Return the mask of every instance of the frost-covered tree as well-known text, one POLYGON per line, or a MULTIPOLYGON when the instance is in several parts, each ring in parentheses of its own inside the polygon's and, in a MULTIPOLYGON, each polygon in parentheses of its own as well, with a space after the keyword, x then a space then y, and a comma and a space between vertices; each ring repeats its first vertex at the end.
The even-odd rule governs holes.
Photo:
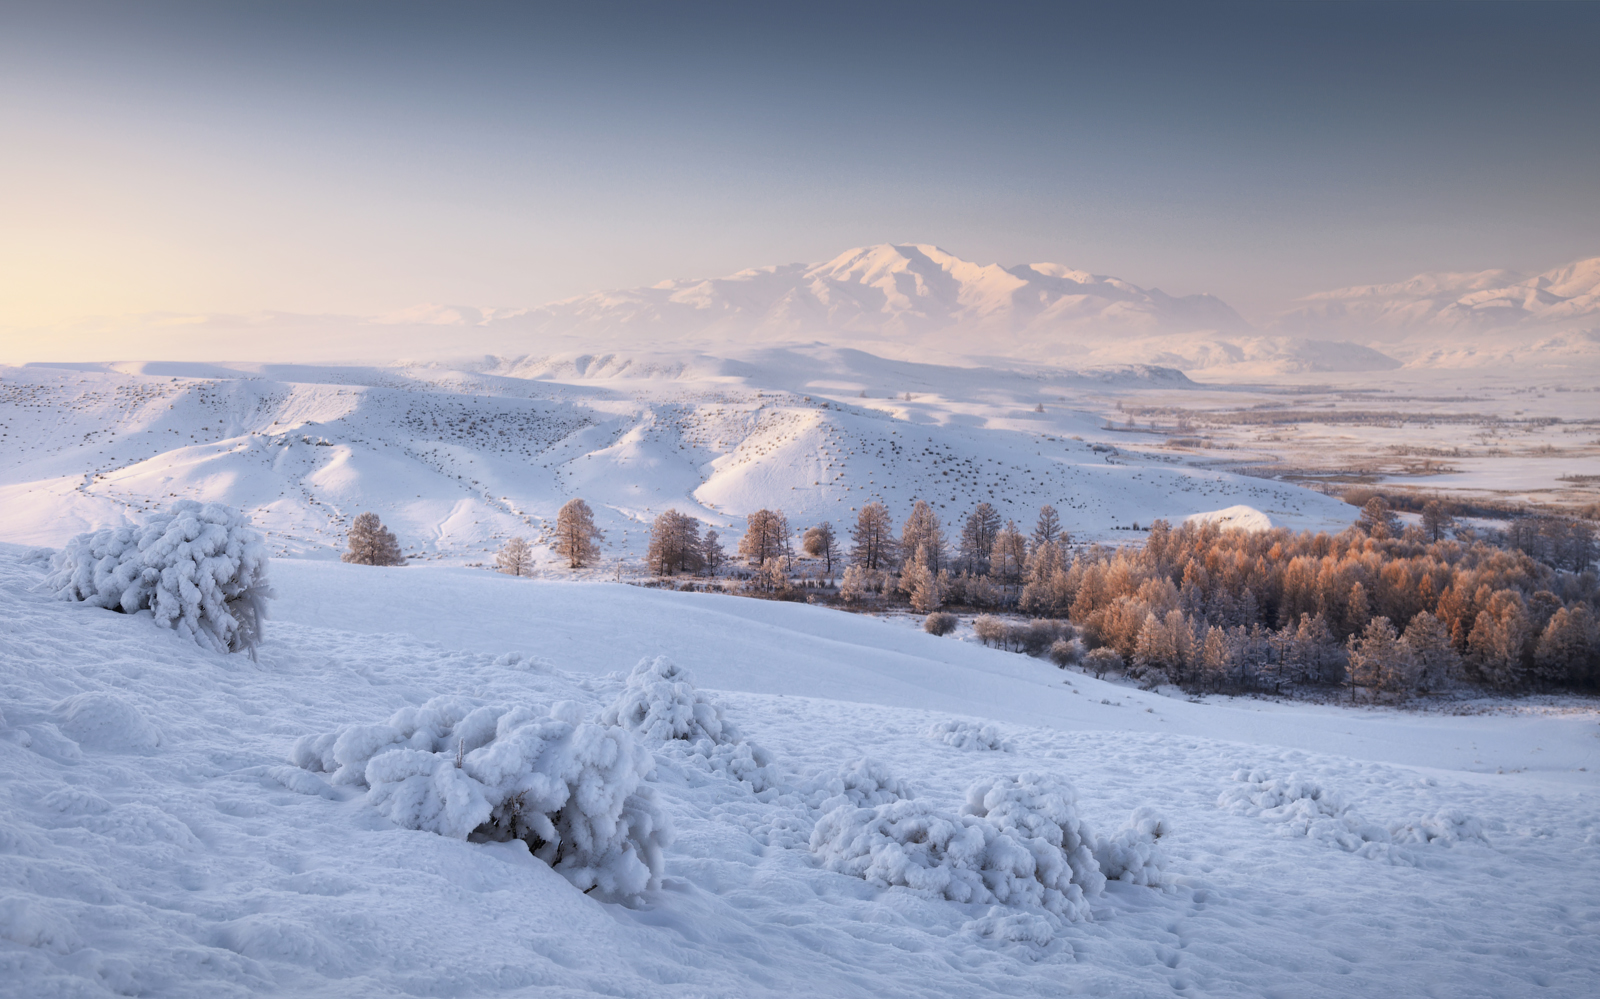
POLYGON ((496 556, 497 571, 516 576, 526 576, 531 574, 534 564, 532 550, 524 538, 519 535, 508 540, 496 556))
POLYGON ((867 570, 876 571, 894 568, 896 556, 896 543, 889 514, 883 504, 873 501, 862 507, 858 514, 857 524, 852 532, 852 545, 850 557, 853 564, 867 570))
POLYGON ((725 564, 727 559, 725 550, 720 540, 719 534, 714 530, 708 530, 702 540, 701 551, 702 562, 707 574, 714 577, 725 564))
POLYGON ((1454 525, 1454 518, 1436 499, 1425 504, 1422 514, 1422 527, 1430 542, 1438 542, 1444 540, 1454 525))
POLYGON ((977 576, 987 575, 990 570, 989 562, 993 547, 1001 526, 1001 517, 988 502, 980 502, 969 515, 963 527, 959 541, 959 551, 960 567, 962 571, 977 576))
POLYGON ((1403 679, 1409 679, 1410 665, 1409 651, 1400 641, 1389 619, 1379 616, 1371 620, 1360 635, 1352 635, 1348 641, 1349 663, 1348 681, 1354 698, 1356 688, 1365 688, 1372 697, 1380 691, 1406 690, 1403 679))
POLYGON ((832 573, 832 563, 840 556, 836 531, 830 522, 826 521, 807 529, 803 537, 802 548, 811 557, 824 559, 827 573, 832 573))
POLYGON ((788 525, 782 510, 759 509, 748 516, 746 532, 739 542, 738 553, 752 568, 762 568, 771 559, 787 559, 789 554, 788 525))
POLYGON ((1056 510, 1049 503, 1041 506, 1036 524, 1031 537, 1031 545, 1034 549, 1047 544, 1056 544, 1062 533, 1059 516, 1056 510))
POLYGON ((1400 532, 1400 520, 1381 496, 1373 496, 1365 505, 1355 525, 1374 539, 1385 539, 1398 536, 1400 532))
POLYGON ((931 506, 926 501, 917 500, 910 515, 902 526, 899 548, 902 553, 915 553, 919 548, 924 550, 924 566, 935 574, 946 567, 946 541, 939 521, 931 506))
POLYGON ((1468 637, 1467 661, 1480 681, 1501 689, 1510 689, 1520 684, 1525 674, 1524 656, 1530 639, 1528 617, 1522 596, 1515 590, 1503 589, 1493 593, 1484 609, 1478 613, 1468 637))
POLYGON ((1011 521, 1007 521, 1004 528, 997 534, 990 554, 990 573, 997 581, 1009 585, 1014 585, 1022 581, 1027 559, 1027 549, 1026 540, 1011 521))
POLYGON ((347 540, 347 550, 341 557, 341 561, 354 564, 378 566, 396 566, 405 564, 405 560, 394 534, 383 525, 377 514, 369 511, 358 515, 352 523, 347 540))
POLYGON ((168 512, 152 515, 141 525, 105 529, 76 536, 54 558, 45 586, 60 598, 130 614, 146 612, 158 625, 172 629, 203 648, 221 652, 253 651, 261 640, 266 600, 274 595, 267 578, 269 556, 264 541, 245 515, 222 504, 179 499, 168 512))
POLYGON ((700 535, 700 522, 694 518, 670 509, 657 516, 653 523, 647 554, 647 562, 652 572, 658 575, 671 575, 678 572, 696 572, 703 566, 703 544, 700 535))
POLYGON ((1422 611, 1413 617, 1404 634, 1403 641, 1415 668, 1415 681, 1420 690, 1436 692, 1453 684, 1459 675, 1462 660, 1451 643, 1448 631, 1439 619, 1427 611, 1422 611))
POLYGON ((1551 616, 1536 644, 1533 658, 1536 677, 1547 683, 1564 681, 1580 683, 1588 680, 1595 649, 1595 632, 1592 616, 1584 605, 1580 604, 1570 608, 1562 607, 1551 616))
POLYGON ((554 544, 554 551, 568 560, 569 568, 581 568, 591 564, 599 558, 599 544, 603 539, 603 534, 594 522, 593 511, 582 498, 574 498, 562 506, 558 512, 554 544))

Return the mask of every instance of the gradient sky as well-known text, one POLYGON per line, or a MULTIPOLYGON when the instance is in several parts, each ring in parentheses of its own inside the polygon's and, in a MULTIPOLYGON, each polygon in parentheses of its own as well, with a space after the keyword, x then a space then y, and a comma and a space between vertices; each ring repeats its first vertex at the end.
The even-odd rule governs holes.
POLYGON ((84 316, 169 311, 382 313, 423 302, 523 307, 592 290, 829 256, 871 242, 930 242, 977 262, 1055 261, 1178 293, 1214 292, 1257 321, 1298 295, 1341 285, 1396 280, 1424 270, 1543 269, 1600 251, 1600 4, 941 5, 937 4, 390 4, 21 4, 0 6, 0 327, 46 327, 84 316))

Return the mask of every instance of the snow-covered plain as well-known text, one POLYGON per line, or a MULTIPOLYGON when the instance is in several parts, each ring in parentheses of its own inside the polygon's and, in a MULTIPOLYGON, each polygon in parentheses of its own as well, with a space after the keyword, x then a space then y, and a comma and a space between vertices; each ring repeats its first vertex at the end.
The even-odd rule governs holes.
POLYGON ((38 589, 46 568, 11 545, 0 550, 4 719, 0 724, 0 995, 503 995, 748 996, 1144 995, 1443 996, 1590 995, 1600 956, 1593 929, 1600 916, 1600 811, 1594 803, 1597 713, 1571 708, 1460 717, 1245 701, 1196 703, 1104 683, 1022 656, 817 607, 591 583, 512 579, 463 568, 377 569, 303 560, 276 560, 277 613, 257 662, 205 651, 144 619, 56 601, 38 589), (655 749, 654 790, 675 831, 661 886, 628 903, 582 892, 516 843, 475 843, 395 826, 354 789, 288 763, 295 741, 445 695, 542 709, 563 700, 598 718, 637 659, 659 654, 685 665, 744 738, 770 752, 778 786, 761 790, 670 742, 655 749), (809 848, 823 784, 865 756, 934 812, 955 812, 974 782, 1033 772, 1073 783, 1085 825, 1109 837, 1141 806, 1161 814, 1163 872, 1155 887, 1113 880, 1076 923, 1027 906, 992 908, 838 873, 809 848), (961 723, 994 727, 988 739, 945 739, 961 723))

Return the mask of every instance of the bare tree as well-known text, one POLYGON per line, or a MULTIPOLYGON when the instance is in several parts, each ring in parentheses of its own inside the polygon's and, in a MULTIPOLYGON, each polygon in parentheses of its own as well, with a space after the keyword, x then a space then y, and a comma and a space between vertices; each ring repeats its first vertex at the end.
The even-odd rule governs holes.
POLYGON ((806 530, 802 542, 802 548, 809 555, 826 559, 826 572, 831 574, 833 562, 839 555, 836 531, 830 522, 826 521, 806 530))
POLYGON ((647 552, 647 561, 652 571, 659 575, 670 575, 676 572, 695 572, 703 565, 703 552, 699 520, 669 508, 655 519, 647 552))
POLYGON ((768 560, 775 558, 787 558, 789 554, 789 531, 786 518, 781 510, 760 509, 748 516, 746 532, 739 542, 738 553, 751 566, 757 568, 764 567, 768 560))
POLYGON ((516 576, 526 576, 531 574, 534 565, 532 550, 524 538, 516 535, 508 541, 496 556, 497 571, 516 576))
POLYGON ((597 560, 599 556, 598 544, 603 540, 603 534, 594 523, 593 512, 587 503, 579 497, 566 502, 558 512, 554 550, 569 561, 569 568, 581 568, 597 560))
POLYGON ((383 526, 378 515, 370 511, 359 514, 354 520, 348 535, 348 549, 341 557, 341 561, 354 564, 381 566, 402 566, 405 562, 394 534, 383 526))
POLYGON ((874 501, 862 507, 858 514, 857 524, 852 533, 853 544, 850 553, 852 562, 863 569, 878 570, 892 568, 894 561, 896 544, 889 515, 882 503, 874 501))

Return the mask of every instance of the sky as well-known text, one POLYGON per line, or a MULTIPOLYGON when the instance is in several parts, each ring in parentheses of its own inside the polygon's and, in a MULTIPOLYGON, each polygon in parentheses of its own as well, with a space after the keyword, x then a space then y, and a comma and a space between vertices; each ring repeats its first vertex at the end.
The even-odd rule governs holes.
POLYGON ((1181 294, 1211 291, 1257 322, 1304 293, 1435 270, 1541 270, 1600 252, 1600 4, 756 4, 0 3, 0 330, 62 329, 91 316, 269 312, 381 315, 427 302, 522 308, 595 290, 832 257, 850 246, 925 241, 982 264, 1053 261, 1181 294))

